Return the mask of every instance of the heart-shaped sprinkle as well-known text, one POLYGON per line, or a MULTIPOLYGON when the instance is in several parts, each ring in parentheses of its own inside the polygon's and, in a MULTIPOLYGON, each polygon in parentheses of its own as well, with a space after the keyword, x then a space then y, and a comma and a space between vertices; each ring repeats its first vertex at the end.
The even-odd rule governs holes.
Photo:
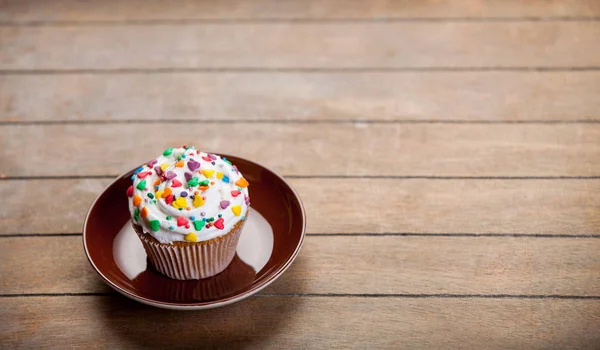
POLYGON ((196 220, 192 223, 194 224, 194 228, 198 231, 199 231, 203 228, 204 224, 204 221, 200 220, 196 220))
POLYGON ((222 209, 226 209, 230 204, 230 201, 224 200, 220 202, 220 205, 222 209))
POLYGON ((233 205, 231 209, 232 211, 236 216, 240 216, 241 212, 241 206, 239 205, 235 205, 234 207, 233 205))
POLYGON ((187 207, 187 201, 184 197, 180 197, 176 200, 172 202, 173 207, 178 208, 176 209, 183 208, 187 207))
POLYGON ((164 198, 165 198, 172 194, 172 190, 169 188, 165 188, 162 192, 161 197, 164 198))
POLYGON ((154 159, 152 160, 148 162, 147 161, 147 166, 151 168, 157 163, 157 159, 154 159))
POLYGON ((188 162, 188 167, 191 171, 195 171, 200 167, 200 163, 192 159, 191 158, 188 162))
POLYGON ((143 207, 140 213, 142 215, 140 216, 144 218, 148 216, 148 209, 145 207, 143 207))
POLYGON ((140 196, 136 195, 134 195, 133 200, 133 205, 137 207, 138 206, 141 204, 142 200, 142 198, 140 196))
POLYGON ((128 197, 132 197, 133 196, 133 192, 134 190, 132 185, 127 189, 126 193, 128 197))
POLYGON ((213 170, 202 170, 203 175, 207 178, 211 178, 213 175, 215 171, 213 170))
POLYGON ((204 204, 204 199, 200 196, 198 195, 197 197, 196 195, 193 201, 193 206, 197 208, 203 206, 204 204))
POLYGON ((207 154, 208 156, 209 157, 213 160, 217 160, 217 159, 216 155, 212 154, 207 154))
POLYGON ((152 220, 149 222, 152 230, 155 231, 155 232, 159 230, 160 226, 160 221, 158 220, 152 220))
POLYGON ((174 179, 176 177, 176 173, 172 171, 168 171, 165 176, 166 179, 169 180, 174 179))
POLYGON ((161 165, 160 166, 161 170, 164 171, 171 165, 169 163, 165 163, 161 165))
POLYGON ((184 166, 184 162, 185 161, 181 160, 177 162, 176 161, 175 167, 182 168, 184 166))
POLYGON ((245 180, 242 176, 237 182, 236 180, 235 185, 242 188, 246 188, 249 184, 247 180, 245 180))
POLYGON ((168 196, 165 199, 166 204, 169 205, 174 201, 174 195, 172 194, 168 196))
POLYGON ((241 191, 237 190, 233 190, 232 189, 231 194, 234 198, 240 195, 241 193, 241 191))
POLYGON ((188 172, 185 172, 184 174, 186 181, 190 181, 193 176, 193 174, 188 172))
POLYGON ((189 187, 197 186, 199 183, 199 179, 196 177, 194 177, 187 181, 189 182, 187 183, 189 187))
POLYGON ((181 216, 180 215, 177 219, 177 226, 179 226, 179 227, 188 225, 188 221, 185 217, 181 216))
POLYGON ((154 169, 157 175, 160 176, 161 176, 163 172, 161 168, 159 167, 161 166, 155 166, 154 169))
POLYGON ((182 183, 176 179, 173 179, 171 183, 171 187, 176 188, 182 186, 182 183))
POLYGON ((225 219, 222 218, 218 219, 218 220, 214 222, 214 226, 221 230, 225 229, 224 228, 224 220, 225 219))

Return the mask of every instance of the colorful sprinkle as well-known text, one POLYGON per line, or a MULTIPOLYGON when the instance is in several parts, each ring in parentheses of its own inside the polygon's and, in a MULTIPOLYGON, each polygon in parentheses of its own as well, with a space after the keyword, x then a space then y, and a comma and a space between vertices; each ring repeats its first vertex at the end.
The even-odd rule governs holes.
POLYGON ((195 220, 195 216, 190 216, 190 220, 195 220))
POLYGON ((159 185, 160 185, 161 180, 159 179, 158 179, 153 183, 153 187, 154 185, 155 187, 159 185))
POLYGON ((199 183, 199 179, 196 177, 194 177, 187 181, 189 182, 187 183, 189 187, 197 186, 199 183))
POLYGON ((143 181, 140 181, 136 187, 139 190, 145 190, 146 186, 146 180, 141 180, 143 181))
POLYGON ((225 176, 223 176, 222 181, 226 183, 229 183, 230 179, 229 181, 229 177, 225 176))
POLYGON ((202 170, 203 175, 207 178, 211 178, 214 175, 215 171, 213 170, 202 170))
POLYGON ((169 229, 170 230, 174 230, 175 227, 174 226, 170 226, 169 229))
POLYGON ((241 191, 237 190, 233 190, 232 189, 231 194, 234 198, 240 195, 241 193, 241 191))
POLYGON ((176 200, 172 202, 173 207, 177 208, 178 209, 187 207, 187 201, 184 197, 180 197, 176 200))
POLYGON ((134 171, 134 175, 136 175, 144 169, 144 168, 143 166, 138 168, 134 171))
POLYGON ((240 205, 236 205, 231 207, 232 211, 236 216, 240 216, 241 212, 241 207, 240 205))
POLYGON ((133 205, 135 206, 139 206, 141 204, 142 200, 143 199, 139 196, 138 195, 134 195, 133 200, 133 205))
POLYGON ((202 197, 200 196, 196 196, 193 201, 193 206, 197 208, 202 206, 204 205, 204 201, 202 197))
POLYGON ((194 224, 194 228, 198 231, 200 231, 204 225, 204 222, 200 220, 196 220, 192 223, 194 224))
POLYGON ((174 196, 175 195, 171 194, 165 198, 165 201, 167 205, 170 205, 174 200, 174 196))
POLYGON ((127 189, 126 193, 128 197, 132 197, 133 196, 133 192, 134 190, 132 185, 127 189))
POLYGON ((144 171, 146 172, 141 172, 137 174, 137 177, 141 179, 142 179, 148 176, 149 175, 151 175, 151 172, 149 171, 144 171))
POLYGON ((209 188, 209 186, 200 186, 199 189, 203 191, 210 189, 209 188))
POLYGON ((212 159, 210 157, 206 156, 202 156, 202 159, 208 162, 212 162, 212 159))
MULTIPOLYGON (((166 198, 170 195, 172 194, 172 190, 170 188, 166 188, 162 191, 161 196, 162 198, 166 198)), ((157 194, 158 196, 158 191, 157 194)))
POLYGON ((173 179, 171 185, 171 187, 175 188, 183 186, 182 185, 182 183, 176 179, 173 179))
POLYGON ((173 148, 168 148, 163 152, 163 156, 168 156, 172 154, 173 152, 173 148))
POLYGON ((245 216, 241 216, 241 220, 243 221, 247 218, 245 216))
POLYGON ((148 162, 147 161, 147 165, 150 169, 151 168, 157 163, 157 159, 154 159, 152 160, 148 162))
POLYGON ((157 191, 156 192, 156 198, 162 198, 163 191, 161 190, 157 191))
POLYGON ((191 171, 195 171, 196 170, 200 167, 200 163, 192 159, 191 158, 188 162, 188 167, 191 171))
POLYGON ((181 160, 177 162, 176 161, 175 167, 182 168, 184 166, 184 162, 185 161, 181 160))
POLYGON ((154 195, 151 193, 147 193, 147 195, 150 199, 154 199, 154 195))
POLYGON ((144 218, 148 216, 148 209, 145 207, 143 207, 140 213, 142 215, 140 216, 144 218))
POLYGON ((139 216, 140 212, 139 209, 136 208, 134 212, 134 217, 135 221, 138 221, 139 220, 139 216))
POLYGON ((216 174, 217 179, 223 179, 221 178, 225 175, 221 172, 217 172, 217 176, 216 174))
POLYGON ((225 229, 224 228, 224 219, 222 218, 218 219, 214 224, 214 226, 221 230, 225 229))
POLYGON ((177 226, 182 227, 180 226, 185 226, 189 224, 189 222, 185 217, 181 216, 180 215, 177 219, 177 226))
POLYGON ((165 178, 168 180, 171 180, 175 178, 177 176, 175 172, 171 171, 169 171, 165 174, 165 178))
POLYGON ((249 184, 242 176, 237 182, 236 180, 235 185, 240 187, 242 188, 246 188, 249 184))
POLYGON ((180 194, 181 197, 187 197, 188 195, 189 194, 185 191, 182 191, 180 194))
POLYGON ((167 220, 171 220, 173 218, 171 216, 167 216, 166 218, 167 220))
POLYGON ((160 221, 158 220, 151 220, 149 223, 152 230, 156 232, 157 231, 159 230, 160 226, 160 221))
POLYGON ((186 241, 193 242, 197 242, 197 237, 194 232, 190 232, 184 237, 186 241))
POLYGON ((165 163, 161 165, 160 164, 160 168, 163 172, 164 171, 171 165, 169 163, 165 163))
POLYGON ((185 172, 184 174, 186 181, 189 181, 193 176, 193 174, 188 172, 185 172))
POLYGON ((157 175, 160 176, 162 175, 163 171, 160 166, 155 166, 154 169, 157 175))
POLYGON ((226 209, 230 204, 230 201, 224 200, 220 202, 220 206, 222 209, 226 209))

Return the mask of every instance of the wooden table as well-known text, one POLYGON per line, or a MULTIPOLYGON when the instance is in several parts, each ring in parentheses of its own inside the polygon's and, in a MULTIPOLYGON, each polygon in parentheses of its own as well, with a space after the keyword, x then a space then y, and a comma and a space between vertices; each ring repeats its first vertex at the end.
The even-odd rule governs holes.
POLYGON ((305 348, 600 348, 600 1, 371 1, 303 1, 149 2, 3 1, 0 19, 0 348, 140 347, 305 348), (241 155, 264 164, 286 176, 304 200, 308 215, 308 236, 298 260, 281 279, 255 297, 225 308, 201 312, 175 312, 146 307, 116 294, 93 272, 82 251, 81 226, 87 209, 99 192, 116 176, 170 145, 195 144, 205 149, 241 155))

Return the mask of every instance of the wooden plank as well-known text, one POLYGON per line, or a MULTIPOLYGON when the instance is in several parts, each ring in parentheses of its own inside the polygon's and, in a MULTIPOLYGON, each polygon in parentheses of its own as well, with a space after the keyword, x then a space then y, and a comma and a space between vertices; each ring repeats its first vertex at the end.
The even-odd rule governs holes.
POLYGON ((472 0, 457 1, 427 1, 423 2, 380 0, 366 2, 338 0, 322 1, 317 0, 285 2, 270 0, 264 0, 248 2, 239 0, 214 2, 186 0, 180 1, 174 7, 170 2, 132 0, 120 1, 108 6, 102 1, 84 1, 67 0, 44 2, 28 0, 10 0, 5 2, 4 11, 0 11, 0 19, 15 22, 40 21, 44 22, 67 21, 132 21, 165 19, 170 20, 209 19, 247 19, 292 18, 327 19, 346 18, 405 18, 500 17, 591 16, 600 14, 600 7, 596 1, 575 0, 563 1, 558 0, 522 2, 518 0, 502 1, 472 0))
POLYGON ((174 25, 156 26, 0 27, 0 69, 8 70, 55 69, 94 69, 229 68, 333 68, 337 69, 373 67, 378 68, 467 67, 577 67, 600 66, 600 47, 597 43, 600 32, 600 21, 577 22, 389 22, 329 24, 315 23, 299 23, 292 25, 285 23, 245 23, 232 25, 208 24, 182 26, 174 25))
POLYGON ((23 347, 28 348, 52 347, 57 344, 68 344, 73 347, 87 347, 91 344, 100 344, 104 347, 113 348, 177 347, 228 348, 368 348, 478 348, 495 349, 518 348, 597 348, 600 343, 600 300, 453 299, 351 298, 256 297, 227 307, 199 312, 182 312, 156 309, 128 300, 121 296, 108 297, 76 297, 0 298, 0 316, 4 321, 0 336, 7 348, 23 347))
MULTIPOLYGON (((596 195, 600 189, 600 180, 447 180, 361 179, 289 179, 290 183, 299 193, 306 207, 308 219, 307 233, 377 233, 398 232, 429 233, 464 233, 549 234, 580 235, 600 233, 600 196, 596 195)), ((11 205, 0 206, 0 234, 8 234, 81 232, 82 224, 87 211, 93 200, 110 181, 109 179, 63 179, 59 180, 20 180, 0 181, 0 198, 11 205), (30 203, 40 203, 32 210, 30 203)))
POLYGON ((0 156, 1 172, 7 176, 117 175, 146 162, 167 147, 186 144, 252 159, 286 176, 557 176, 594 176, 600 174, 600 124, 525 125, 437 124, 299 123, 139 123, 130 124, 74 125, 0 125, 0 134, 9 136, 0 138, 0 148, 4 149, 0 156))
MULTIPOLYGON (((557 239, 486 237, 479 238, 465 237, 411 237, 309 236, 298 259, 280 280, 265 290, 265 294, 331 294, 464 294, 565 295, 575 296, 600 295, 600 261, 597 257, 600 250, 600 239, 557 239)), ((3 282, 0 286, 0 294, 73 293, 87 293, 106 292, 111 290, 92 269, 82 252, 81 237, 13 237, 0 239, 0 268, 3 282), (39 251, 47 252, 40 256, 39 251)))
POLYGON ((177 73, 161 75, 117 74, 102 75, 88 74, 62 75, 7 75, 0 79, 0 121, 27 122, 35 121, 141 120, 171 119, 188 120, 456 120, 490 121, 573 120, 597 119, 600 108, 600 72, 432 72, 426 73, 404 72, 396 74, 384 73, 277 73, 177 73))

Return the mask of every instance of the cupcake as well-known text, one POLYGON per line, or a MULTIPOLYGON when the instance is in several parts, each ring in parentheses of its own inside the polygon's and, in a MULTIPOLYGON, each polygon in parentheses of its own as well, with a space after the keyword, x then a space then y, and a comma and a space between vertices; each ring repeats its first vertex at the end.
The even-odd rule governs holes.
POLYGON ((151 264, 161 273, 173 279, 184 280, 208 278, 221 272, 233 261, 237 244, 248 213, 249 206, 248 183, 236 167, 223 157, 198 151, 193 147, 167 148, 162 155, 137 169, 132 177, 133 185, 128 188, 129 205, 133 226, 143 244, 151 264))

